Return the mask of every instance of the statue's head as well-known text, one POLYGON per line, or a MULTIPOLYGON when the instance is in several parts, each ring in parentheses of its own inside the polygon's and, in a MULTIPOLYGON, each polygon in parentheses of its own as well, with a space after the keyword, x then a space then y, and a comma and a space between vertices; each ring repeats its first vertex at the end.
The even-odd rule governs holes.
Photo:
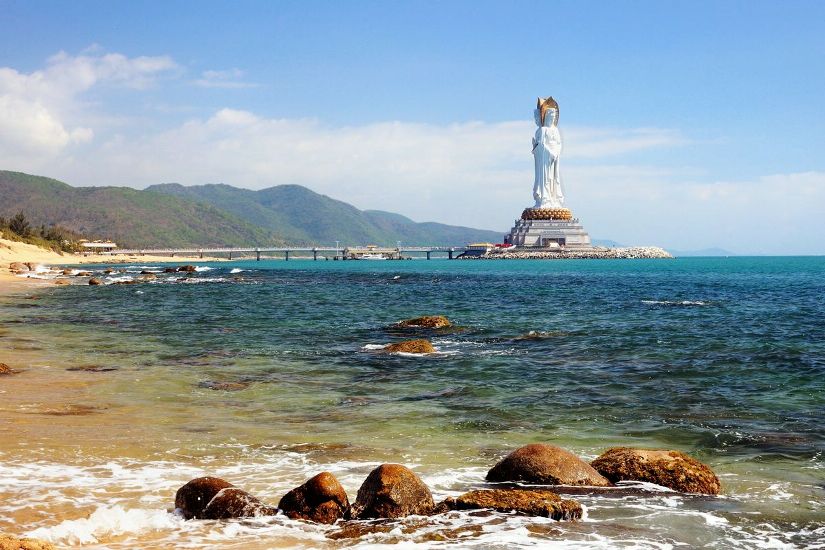
POLYGON ((537 125, 542 126, 554 126, 558 123, 559 107, 557 103, 552 96, 544 99, 540 98, 537 99, 536 118, 537 125))

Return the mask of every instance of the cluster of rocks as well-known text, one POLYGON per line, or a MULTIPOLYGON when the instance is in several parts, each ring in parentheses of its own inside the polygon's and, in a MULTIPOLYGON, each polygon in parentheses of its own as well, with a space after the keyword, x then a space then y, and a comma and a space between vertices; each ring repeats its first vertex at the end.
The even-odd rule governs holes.
POLYGON ((31 272, 36 272, 37 268, 37 264, 30 262, 11 262, 8 267, 11 272, 17 275, 25 274, 31 272))
MULTIPOLYGON (((91 271, 65 268, 46 268, 30 262, 11 262, 8 269, 15 275, 39 276, 39 278, 53 279, 55 285, 71 285, 71 278, 88 278, 88 285, 95 286, 106 285, 106 282, 91 271)), ((158 278, 155 272, 143 270, 135 279, 116 280, 108 284, 121 285, 128 285, 155 280, 158 278)), ((166 273, 179 273, 190 274, 197 271, 196 266, 192 265, 182 265, 184 266, 167 267, 162 271, 166 273)), ((103 271, 103 275, 123 274, 127 272, 124 268, 118 269, 108 268, 103 271)))
MULTIPOLYGON (((412 470, 400 464, 383 464, 370 472, 358 491, 355 502, 350 503, 347 493, 332 473, 322 472, 284 495, 276 508, 226 481, 215 477, 202 477, 191 480, 176 491, 175 508, 186 519, 224 519, 283 514, 292 519, 333 525, 339 520, 349 521, 402 518, 410 515, 427 516, 458 510, 488 509, 493 511, 551 518, 557 520, 574 520, 582 517, 583 509, 577 501, 563 498, 550 488, 530 488, 510 487, 472 490, 457 497, 450 497, 436 504, 428 487, 412 470)), ((621 481, 644 481, 682 492, 716 495, 720 489, 719 480, 709 467, 679 451, 611 448, 589 464, 564 449, 547 444, 530 444, 512 452, 490 469, 486 477, 489 482, 525 483, 548 486, 585 486, 592 489, 608 488, 621 481)))
POLYGON ((563 249, 559 250, 537 249, 496 248, 480 256, 461 256, 460 259, 649 259, 674 258, 670 253, 660 247, 622 247, 618 248, 598 247, 593 247, 588 249, 563 249))

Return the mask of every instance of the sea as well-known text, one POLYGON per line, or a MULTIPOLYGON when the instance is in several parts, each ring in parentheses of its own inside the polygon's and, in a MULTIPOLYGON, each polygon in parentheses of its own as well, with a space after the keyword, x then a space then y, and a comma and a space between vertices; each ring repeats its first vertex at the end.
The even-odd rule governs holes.
POLYGON ((90 268, 107 283, 133 279, 146 270, 158 278, 135 285, 17 286, 0 297, 0 360, 23 372, 0 378, 0 530, 82 548, 599 548, 825 548, 825 257, 732 257, 659 260, 332 261, 274 260, 203 263, 192 274, 168 273, 147 257, 104 274, 105 264, 90 268), (495 485, 484 482, 486 471, 511 450, 536 442, 558 445, 589 461, 614 446, 681 450, 711 466, 722 482, 720 496, 682 494, 651 484, 627 483, 615 491, 557 490, 585 507, 581 521, 561 521, 484 511, 453 512, 433 517, 322 526, 278 516, 224 521, 185 521, 173 512, 175 491, 195 476, 218 475, 275 506, 285 493, 321 471, 333 472, 353 500, 365 476, 380 463, 404 463, 430 487, 436 500, 495 485), (408 333, 392 327, 399 319, 445 314, 456 327, 433 332, 408 333), (437 352, 424 356, 381 353, 380 346, 411 337, 429 337, 437 352))

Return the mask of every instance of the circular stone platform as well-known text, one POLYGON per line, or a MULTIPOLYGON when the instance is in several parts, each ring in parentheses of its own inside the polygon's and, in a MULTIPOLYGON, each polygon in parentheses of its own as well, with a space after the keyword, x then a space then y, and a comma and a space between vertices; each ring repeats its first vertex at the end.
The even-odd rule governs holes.
POLYGON ((527 208, 522 212, 521 219, 526 220, 568 220, 572 219, 572 211, 566 208, 527 208))

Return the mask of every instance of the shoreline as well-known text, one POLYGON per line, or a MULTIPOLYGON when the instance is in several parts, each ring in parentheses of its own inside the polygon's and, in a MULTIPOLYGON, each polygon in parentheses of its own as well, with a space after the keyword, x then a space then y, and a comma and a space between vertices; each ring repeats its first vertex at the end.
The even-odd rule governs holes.
POLYGON ((26 285, 30 287, 54 286, 54 280, 29 276, 23 274, 37 275, 36 267, 47 268, 58 266, 88 264, 125 264, 139 262, 151 258, 152 263, 173 264, 190 264, 208 262, 218 262, 229 261, 225 258, 169 256, 105 255, 85 255, 70 253, 60 253, 29 244, 0 238, 0 292, 22 287, 17 285, 26 285), (23 264, 30 264, 34 269, 19 274, 9 266, 16 263, 23 264))

